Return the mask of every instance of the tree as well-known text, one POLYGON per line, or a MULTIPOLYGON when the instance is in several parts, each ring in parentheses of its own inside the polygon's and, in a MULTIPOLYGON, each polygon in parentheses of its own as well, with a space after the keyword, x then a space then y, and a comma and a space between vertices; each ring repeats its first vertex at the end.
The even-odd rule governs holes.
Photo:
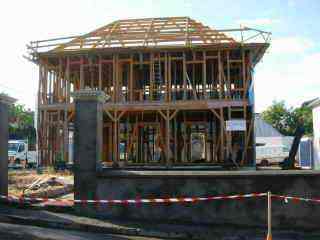
POLYGON ((302 106, 297 108, 295 108, 292 112, 292 113, 295 125, 293 126, 297 127, 297 120, 302 118, 304 123, 305 133, 306 135, 311 136, 313 135, 313 125, 312 110, 311 108, 305 105, 302 106))
POLYGON ((36 131, 34 127, 34 112, 26 109, 24 105, 20 104, 16 104, 11 106, 10 105, 9 114, 9 135, 11 139, 28 139, 30 144, 35 144, 36 138, 36 131))
MULTIPOLYGON (((11 105, 9 109, 9 138, 12 139, 28 139, 31 145, 35 145, 36 141, 36 131, 34 127, 34 112, 25 108, 26 107, 22 104, 14 104, 16 105, 11 105)), ((4 92, 0 92, 0 94, 8 96, 9 95, 4 92)))
POLYGON ((308 106, 304 105, 300 107, 294 108, 290 107, 290 108, 287 107, 284 101, 274 101, 271 106, 266 109, 266 110, 262 112, 262 118, 268 123, 278 130, 281 134, 286 135, 293 136, 296 129, 298 125, 299 119, 303 119, 305 130, 306 135, 313 135, 312 118, 312 110, 308 106))

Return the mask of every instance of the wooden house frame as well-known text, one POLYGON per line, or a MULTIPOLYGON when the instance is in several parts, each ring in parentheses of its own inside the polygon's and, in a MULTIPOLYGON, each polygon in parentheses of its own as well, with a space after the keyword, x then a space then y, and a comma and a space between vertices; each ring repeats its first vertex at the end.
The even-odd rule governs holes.
POLYGON ((104 104, 103 157, 102 161, 106 165, 130 166, 135 165, 141 166, 152 165, 163 166, 186 165, 221 165, 227 162, 232 150, 232 146, 236 141, 242 146, 241 165, 252 165, 254 161, 254 134, 253 130, 254 118, 253 83, 253 69, 262 57, 269 45, 270 33, 248 28, 215 30, 187 17, 172 17, 170 18, 155 18, 120 20, 81 36, 75 36, 32 42, 27 46, 30 51, 29 59, 39 65, 38 118, 38 139, 39 155, 42 165, 50 165, 61 159, 69 161, 69 139, 73 130, 74 104, 71 93, 77 90, 87 88, 103 91, 111 98, 104 104), (246 127, 245 131, 226 131, 226 120, 244 120, 246 127), (194 156, 193 144, 200 144, 203 150, 199 157, 194 156), (240 33, 240 40, 230 37, 231 33, 240 33), (251 42, 259 37, 263 42, 251 42), (250 37, 245 36, 249 32, 254 32, 250 37))

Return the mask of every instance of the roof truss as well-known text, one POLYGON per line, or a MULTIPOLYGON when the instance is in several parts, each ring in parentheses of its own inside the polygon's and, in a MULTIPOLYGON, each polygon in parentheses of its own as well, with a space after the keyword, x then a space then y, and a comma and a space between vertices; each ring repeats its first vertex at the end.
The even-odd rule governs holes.
POLYGON ((232 38, 223 33, 212 29, 188 17, 173 17, 169 18, 150 18, 140 19, 118 20, 87 34, 76 38, 69 42, 60 45, 52 51, 61 51, 85 49, 113 48, 114 47, 141 47, 164 46, 180 46, 205 45, 217 43, 231 43, 236 41, 232 38))

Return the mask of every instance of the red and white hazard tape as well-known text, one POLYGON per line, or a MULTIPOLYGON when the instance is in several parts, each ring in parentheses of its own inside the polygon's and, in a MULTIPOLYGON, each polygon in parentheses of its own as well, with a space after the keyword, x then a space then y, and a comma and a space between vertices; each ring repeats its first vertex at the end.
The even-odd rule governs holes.
MULTIPOLYGON (((62 204, 65 203, 69 205, 74 203, 87 204, 113 204, 118 205, 141 204, 157 204, 180 203, 192 203, 208 201, 221 200, 240 200, 244 198, 264 197, 267 196, 267 193, 251 193, 249 194, 228 195, 201 197, 187 197, 161 198, 135 199, 121 200, 117 199, 113 200, 102 200, 94 199, 96 200, 77 199, 73 200, 65 199, 41 198, 33 197, 29 197, 3 196, 0 195, 0 198, 9 202, 24 203, 38 203, 42 202, 53 203, 58 203, 62 204)), ((290 200, 295 203, 301 202, 320 203, 320 199, 313 198, 293 197, 294 196, 279 195, 271 194, 272 199, 284 200, 287 204, 290 200)))
POLYGON ((275 199, 283 200, 287 203, 290 200, 295 203, 302 202, 303 202, 320 203, 320 199, 310 198, 295 197, 291 196, 281 195, 276 195, 272 194, 272 198, 275 199))
POLYGON ((67 203, 96 204, 112 204, 127 205, 131 204, 154 203, 160 203, 158 204, 165 203, 193 203, 206 201, 221 200, 229 200, 234 199, 239 200, 244 198, 248 198, 261 197, 267 196, 267 193, 252 193, 250 194, 244 194, 224 196, 220 196, 198 197, 192 197, 170 198, 158 198, 140 199, 118 200, 84 200, 86 199, 80 200, 77 199, 73 200, 63 199, 37 198, 27 197, 5 196, 0 196, 1 199, 4 199, 10 202, 21 202, 19 203, 28 202, 56 202, 63 203, 63 202, 67 203))

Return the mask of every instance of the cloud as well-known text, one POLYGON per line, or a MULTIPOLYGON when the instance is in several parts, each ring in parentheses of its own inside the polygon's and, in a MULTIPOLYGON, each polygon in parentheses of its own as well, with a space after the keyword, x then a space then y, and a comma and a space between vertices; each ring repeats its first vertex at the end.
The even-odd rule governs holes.
POLYGON ((298 53, 303 53, 308 50, 312 48, 314 46, 314 42, 311 40, 306 38, 298 37, 282 37, 284 38, 279 38, 272 40, 271 45, 271 49, 269 50, 273 53, 282 53, 280 54, 287 53, 295 54, 298 53))
POLYGON ((266 56, 265 61, 257 66, 255 81, 256 107, 258 113, 271 104, 273 100, 284 100, 291 106, 300 106, 303 102, 320 96, 320 80, 315 70, 320 69, 320 52, 311 54, 307 55, 300 60, 290 63, 286 61, 275 63, 270 57, 266 56))
POLYGON ((259 26, 269 26, 280 22, 280 20, 279 19, 263 18, 258 18, 256 19, 246 19, 238 20, 235 22, 239 25, 246 26, 246 27, 259 26))

